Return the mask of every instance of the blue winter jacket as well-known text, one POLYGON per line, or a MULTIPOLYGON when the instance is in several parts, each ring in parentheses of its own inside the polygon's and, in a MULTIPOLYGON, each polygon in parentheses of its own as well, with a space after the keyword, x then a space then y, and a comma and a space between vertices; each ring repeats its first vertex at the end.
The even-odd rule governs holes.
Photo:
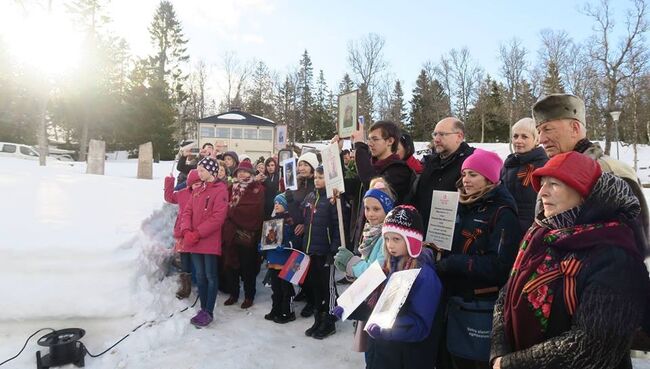
POLYGON ((338 220, 336 205, 331 204, 326 195, 326 190, 324 189, 316 189, 306 197, 302 204, 304 224, 304 232, 302 240, 302 251, 307 254, 320 255, 334 255, 340 244, 338 220))
POLYGON ((294 231, 295 226, 289 223, 291 222, 288 213, 275 215, 272 219, 280 219, 284 218, 282 246, 278 246, 275 250, 271 250, 265 251, 266 255, 265 257, 268 263, 281 265, 285 264, 291 253, 291 248, 295 248, 299 246, 296 242, 296 238, 294 231))
MULTIPOLYGON (((409 342, 419 342, 424 340, 430 335, 435 315, 441 298, 442 286, 440 280, 436 274, 431 250, 424 248, 418 259, 421 269, 411 289, 407 298, 398 315, 392 328, 390 329, 382 329, 378 340, 409 342)), ((395 270, 399 259, 394 257, 391 261, 389 278, 395 270)))

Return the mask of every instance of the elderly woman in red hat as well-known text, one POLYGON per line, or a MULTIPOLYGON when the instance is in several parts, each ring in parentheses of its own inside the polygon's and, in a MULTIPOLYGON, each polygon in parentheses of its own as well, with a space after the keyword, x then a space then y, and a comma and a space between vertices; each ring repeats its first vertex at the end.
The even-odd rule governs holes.
POLYGON ((640 211, 639 201, 622 179, 609 173, 602 173, 599 165, 593 159, 576 152, 568 152, 555 156, 533 173, 532 182, 539 195, 542 207, 521 243, 508 283, 501 293, 495 308, 491 355, 492 368, 632 368, 629 351, 633 336, 642 321, 648 285, 648 273, 643 262, 643 251, 647 244, 642 231, 634 221, 640 211))
POLYGON ((224 266, 226 271, 227 287, 230 296, 223 304, 227 306, 237 303, 240 292, 240 278, 243 282, 245 298, 241 306, 242 310, 252 306, 256 292, 255 284, 261 261, 257 246, 259 242, 263 219, 265 191, 263 184, 255 180, 253 167, 250 161, 242 161, 233 173, 235 179, 231 191, 227 218, 223 228, 224 250, 224 266))

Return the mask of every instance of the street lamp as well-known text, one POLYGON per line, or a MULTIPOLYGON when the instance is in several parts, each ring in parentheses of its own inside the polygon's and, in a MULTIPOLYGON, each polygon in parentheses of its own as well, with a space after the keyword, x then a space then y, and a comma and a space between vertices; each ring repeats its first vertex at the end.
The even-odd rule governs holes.
POLYGON ((615 125, 616 135, 616 139, 617 157, 617 161, 619 158, 619 136, 618 123, 621 113, 622 112, 618 110, 616 111, 612 111, 609 113, 613 120, 615 125))

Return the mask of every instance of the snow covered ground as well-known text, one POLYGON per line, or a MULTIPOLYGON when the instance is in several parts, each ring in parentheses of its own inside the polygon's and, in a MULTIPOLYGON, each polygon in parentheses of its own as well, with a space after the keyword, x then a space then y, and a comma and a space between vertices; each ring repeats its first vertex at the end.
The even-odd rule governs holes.
MULTIPOLYGON (((270 310, 270 290, 259 283, 256 304, 248 310, 222 306, 225 296, 219 295, 214 324, 207 329, 198 330, 187 324, 195 309, 177 313, 194 301, 178 301, 174 296, 176 276, 165 278, 175 211, 173 206, 164 204, 162 197, 163 179, 172 169, 173 162, 154 163, 154 180, 136 180, 137 161, 106 162, 106 176, 85 175, 85 163, 49 162, 47 167, 38 167, 38 162, 0 157, 0 193, 4 193, 0 223, 0 362, 16 354, 28 336, 39 328, 83 327, 87 334, 82 340, 91 353, 98 354, 143 322, 150 321, 115 348, 99 358, 86 358, 87 368, 304 368, 363 368, 363 355, 351 351, 352 327, 350 322, 337 323, 337 334, 322 341, 305 337, 303 333, 313 320, 301 318, 284 326, 265 321, 262 316, 270 310)), ((41 349, 32 338, 21 356, 1 368, 34 368, 34 351, 41 349)), ((650 148, 642 147, 639 166, 645 168, 638 173, 645 183, 650 183, 650 148)), ((509 151, 505 144, 480 145, 505 157, 509 151)), ((621 158, 631 164, 631 148, 621 148, 621 158)), ((650 362, 636 359, 635 368, 650 368, 650 362)), ((650 189, 645 189, 646 197, 650 198, 650 189)))

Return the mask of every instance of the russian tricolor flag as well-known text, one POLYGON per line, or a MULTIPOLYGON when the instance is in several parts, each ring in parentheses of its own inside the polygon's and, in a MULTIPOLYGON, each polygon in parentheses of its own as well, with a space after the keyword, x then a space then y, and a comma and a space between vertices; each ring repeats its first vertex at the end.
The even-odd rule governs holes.
POLYGON ((306 277, 309 268, 310 258, 309 256, 297 250, 292 250, 292 252, 279 274, 279 277, 293 284, 298 285, 302 285, 306 277))

